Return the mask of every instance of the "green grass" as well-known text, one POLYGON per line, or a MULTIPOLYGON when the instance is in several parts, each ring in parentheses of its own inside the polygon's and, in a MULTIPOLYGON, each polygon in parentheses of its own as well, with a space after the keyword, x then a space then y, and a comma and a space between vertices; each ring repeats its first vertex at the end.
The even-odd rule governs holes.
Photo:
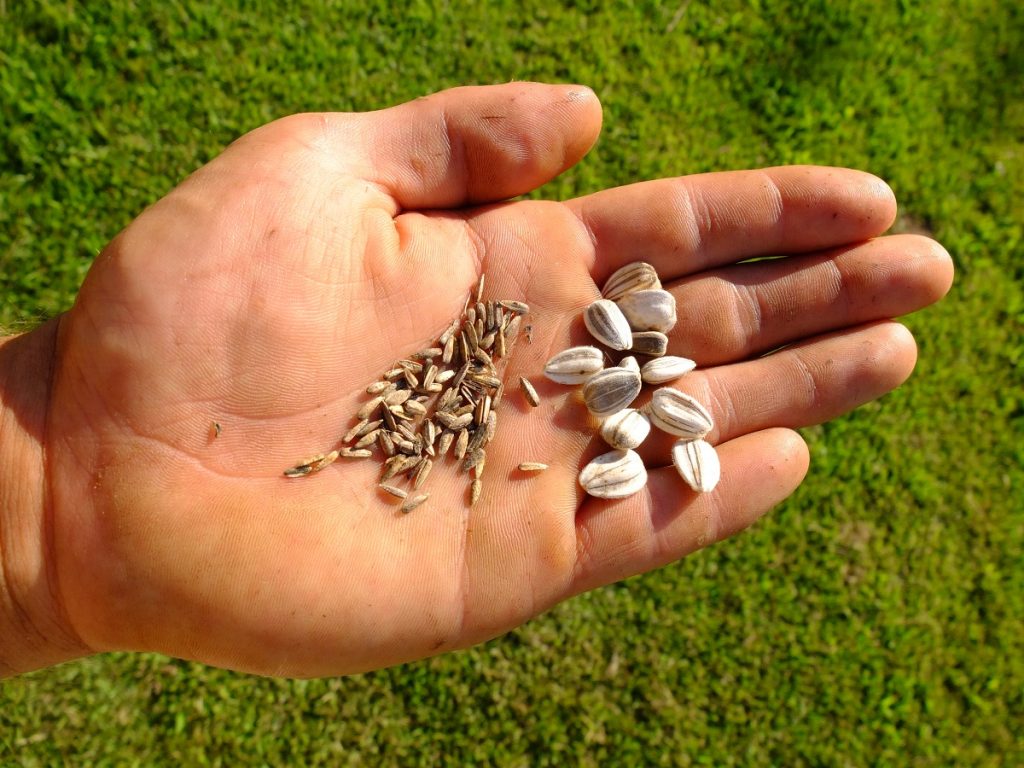
POLYGON ((97 250, 144 207, 246 130, 293 111, 373 109, 455 84, 530 79, 593 85, 605 104, 605 131, 592 155, 541 193, 555 198, 658 176, 797 161, 864 167, 890 180, 901 202, 901 227, 928 230, 950 249, 958 266, 956 286, 942 305, 907 320, 919 340, 922 362, 905 388, 837 422, 804 431, 812 448, 812 473, 797 494, 750 532, 665 569, 573 600, 517 631, 474 650, 367 675, 309 682, 262 680, 156 656, 108 654, 0 683, 0 763, 15 765, 251 764, 412 765, 1012 765, 1024 762, 1024 401, 1024 10, 996 0, 883 3, 813 1, 548 3, 413 4, 399 12, 390 3, 286 4, 271 13, 242 2, 207 8, 198 3, 0 3, 0 325, 31 324, 66 308, 97 250))

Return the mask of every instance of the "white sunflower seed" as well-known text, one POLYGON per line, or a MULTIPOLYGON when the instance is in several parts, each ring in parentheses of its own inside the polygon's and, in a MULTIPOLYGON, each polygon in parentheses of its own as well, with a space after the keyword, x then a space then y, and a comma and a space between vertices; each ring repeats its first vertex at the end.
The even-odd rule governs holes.
POLYGON ((584 313, 584 321, 587 328, 596 339, 607 346, 618 351, 629 349, 632 343, 632 331, 626 318, 615 303, 606 299, 600 299, 591 304, 584 313))
POLYGON ((713 422, 710 415, 702 405, 690 396, 671 388, 662 388, 656 390, 648 407, 648 415, 653 425, 668 433, 687 440, 694 440, 702 438, 710 432, 713 427, 713 422))
POLYGON ((579 384, 584 382, 594 374, 602 370, 604 366, 604 356, 601 350, 595 347, 582 346, 568 349, 552 357, 545 366, 544 373, 547 378, 557 383, 566 384, 579 384))
POLYGON ((639 455, 632 450, 622 451, 615 450, 597 457, 583 468, 579 476, 579 484, 592 496, 614 499, 626 497, 640 490, 647 482, 647 473, 643 461, 639 455))
POLYGON ((674 356, 665 356, 648 361, 641 369, 641 375, 644 382, 650 384, 659 384, 671 381, 693 370, 697 366, 694 361, 686 358, 674 356))
POLYGON ((649 435, 651 427, 650 421, 644 413, 636 409, 626 408, 608 417, 601 425, 600 433, 603 439, 612 447, 621 450, 629 450, 637 448, 649 435))
POLYGON ((680 475, 695 492, 711 492, 719 481, 721 472, 720 462, 715 448, 705 441, 699 440, 680 440, 675 443, 672 449, 672 460, 680 475))
POLYGON ((634 262, 620 268, 609 277, 602 288, 602 297, 615 301, 631 292, 652 288, 661 288, 661 284, 656 271, 653 266, 645 262, 634 262))
POLYGON ((676 325, 676 302, 673 294, 661 289, 648 289, 629 293, 618 300, 617 304, 627 319, 631 328, 636 331, 658 331, 666 333, 676 325))
POLYGON ((634 356, 625 356, 619 363, 619 367, 639 373, 641 373, 641 369, 638 362, 634 356))

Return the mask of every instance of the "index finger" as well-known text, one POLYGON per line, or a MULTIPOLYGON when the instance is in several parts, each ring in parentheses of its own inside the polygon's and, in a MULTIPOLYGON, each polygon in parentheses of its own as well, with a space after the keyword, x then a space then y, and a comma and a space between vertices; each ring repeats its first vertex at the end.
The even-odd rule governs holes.
POLYGON ((786 166, 759 170, 709 173, 639 183, 594 193, 565 203, 586 227, 594 244, 595 259, 590 271, 599 286, 617 268, 636 260, 651 262, 663 279, 672 280, 711 267, 755 257, 808 252, 865 240, 883 233, 895 219, 896 201, 887 183, 868 173, 851 169, 811 166, 786 166))

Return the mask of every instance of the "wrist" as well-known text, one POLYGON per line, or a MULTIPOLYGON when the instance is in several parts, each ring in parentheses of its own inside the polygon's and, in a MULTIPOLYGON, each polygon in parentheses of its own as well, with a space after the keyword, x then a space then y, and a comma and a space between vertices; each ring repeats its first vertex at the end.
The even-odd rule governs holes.
POLYGON ((46 471, 45 432, 51 387, 58 320, 53 320, 29 333, 0 339, 0 678, 40 668, 82 655, 86 650, 67 622, 56 585, 52 548, 52 527, 46 471))

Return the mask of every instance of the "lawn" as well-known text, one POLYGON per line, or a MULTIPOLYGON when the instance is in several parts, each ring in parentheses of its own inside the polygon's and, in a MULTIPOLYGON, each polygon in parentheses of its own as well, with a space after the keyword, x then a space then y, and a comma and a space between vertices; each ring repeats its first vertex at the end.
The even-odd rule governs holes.
POLYGON ((375 109, 455 84, 531 80, 589 83, 605 103, 605 133, 586 160, 537 194, 555 199, 664 175, 804 162, 862 167, 890 180, 902 205, 897 229, 930 232, 953 253, 959 274, 945 302, 907 320, 921 347, 917 372, 902 389, 840 420, 804 431, 813 452, 810 475, 799 491, 749 532, 664 569, 572 600, 514 632, 473 650, 370 674, 314 681, 267 680, 153 655, 110 655, 87 659, 0 683, 0 765, 751 765, 1018 765, 1024 762, 1024 256, 1024 6, 999 0, 670 2, 486 3, 283 3, 272 12, 255 3, 15 2, 0 3, 0 326, 23 329, 68 307, 95 254, 142 209, 248 129, 295 111, 375 109))

